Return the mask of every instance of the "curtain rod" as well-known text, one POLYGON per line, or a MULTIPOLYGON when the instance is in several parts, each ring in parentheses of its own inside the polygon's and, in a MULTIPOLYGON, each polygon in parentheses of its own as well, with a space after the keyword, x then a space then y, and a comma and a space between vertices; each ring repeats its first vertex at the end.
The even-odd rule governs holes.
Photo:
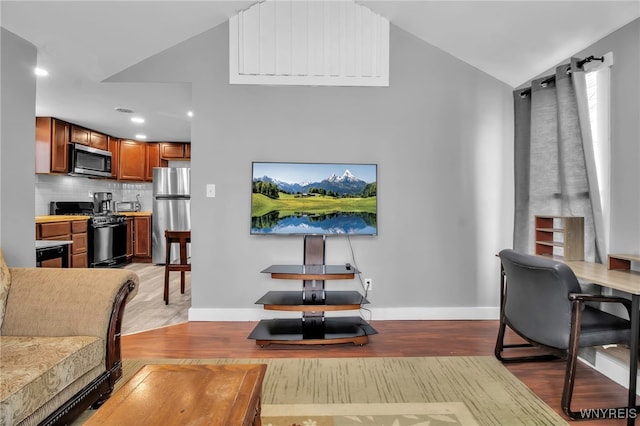
POLYGON ((577 61, 577 64, 578 68, 582 68, 583 67, 585 63, 589 63, 595 60, 602 62, 606 61, 605 60, 604 56, 599 57, 595 57, 592 55, 580 61, 577 61))
MULTIPOLYGON (((604 62, 605 60, 604 56, 598 57, 592 55, 576 62, 576 64, 579 69, 583 68, 584 64, 589 63, 595 60, 596 61, 604 62)), ((545 87, 556 79, 555 75, 552 75, 539 82, 539 85, 544 88, 545 87)), ((531 92, 531 88, 527 88, 520 92, 520 97, 523 98, 527 97, 531 92)), ((567 74, 569 74, 572 72, 571 67, 568 67, 567 74)))

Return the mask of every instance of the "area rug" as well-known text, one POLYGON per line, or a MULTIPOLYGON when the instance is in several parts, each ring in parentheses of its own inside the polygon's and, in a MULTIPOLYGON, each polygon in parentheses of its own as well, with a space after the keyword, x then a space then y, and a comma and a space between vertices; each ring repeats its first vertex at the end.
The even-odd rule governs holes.
MULTIPOLYGON (((492 356, 477 357, 408 357, 354 358, 202 359, 127 359, 123 360, 124 376, 116 385, 117 389, 143 366, 149 364, 184 364, 263 363, 268 365, 262 392, 263 413, 266 417, 271 405, 299 405, 303 406, 326 405, 350 405, 367 404, 370 409, 374 404, 396 410, 399 404, 413 403, 424 404, 463 404, 471 417, 468 421, 462 414, 452 423, 446 423, 446 417, 432 418, 424 423, 407 418, 407 422, 397 423, 387 418, 388 423, 374 423, 361 416, 374 413, 349 412, 346 417, 360 416, 357 421, 337 423, 325 423, 329 425, 341 426, 354 424, 401 425, 440 424, 499 425, 566 425, 566 422, 492 356)), ((387 411, 382 414, 418 416, 425 413, 416 412, 410 413, 387 411)), ((322 426, 322 423, 305 423, 298 420, 294 424, 322 426)), ((302 412, 304 418, 312 414, 302 412)), ((270 424, 263 419, 263 426, 270 424)), ((436 414, 451 415, 446 412, 436 414)))
POLYGON ((460 402, 450 403, 398 403, 376 404, 310 404, 288 405, 263 405, 261 418, 264 426, 353 426, 380 425, 399 426, 435 426, 478 425, 464 403, 460 402))

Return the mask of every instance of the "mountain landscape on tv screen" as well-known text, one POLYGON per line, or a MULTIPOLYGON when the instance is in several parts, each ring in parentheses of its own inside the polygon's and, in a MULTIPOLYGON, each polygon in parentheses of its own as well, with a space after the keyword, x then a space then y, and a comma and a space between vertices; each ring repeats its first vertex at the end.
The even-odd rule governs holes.
POLYGON ((348 234, 377 235, 377 182, 375 182, 375 165, 369 165, 365 171, 373 182, 368 182, 356 176, 346 167, 341 170, 331 166, 332 172, 325 178, 303 179, 296 181, 286 181, 287 177, 296 176, 311 177, 310 171, 318 165, 310 164, 284 164, 283 170, 299 172, 288 175, 280 171, 280 163, 267 165, 275 172, 252 177, 252 222, 251 233, 256 234, 348 234))
POLYGON ((334 174, 319 182, 303 182, 295 183, 283 182, 268 176, 264 176, 260 178, 254 178, 254 181, 259 181, 272 183, 276 185, 280 191, 293 194, 300 193, 308 193, 310 189, 316 188, 335 193, 339 195, 351 195, 360 194, 367 185, 367 182, 358 178, 352 174, 348 169, 340 176, 334 174))

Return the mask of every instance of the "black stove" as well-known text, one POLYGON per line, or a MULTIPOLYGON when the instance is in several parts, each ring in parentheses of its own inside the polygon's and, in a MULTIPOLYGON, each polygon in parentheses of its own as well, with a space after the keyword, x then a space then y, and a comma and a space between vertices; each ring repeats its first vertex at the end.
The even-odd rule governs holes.
POLYGON ((112 212, 95 212, 93 202, 58 201, 56 202, 50 202, 50 215, 79 215, 90 216, 90 225, 95 226, 107 225, 117 223, 124 223, 127 218, 123 215, 115 214, 112 212))
POLYGON ((90 225, 95 227, 99 226, 103 226, 112 224, 116 224, 125 223, 126 219, 126 216, 112 213, 106 214, 98 214, 91 216, 90 221, 90 225))
POLYGON ((95 212, 93 202, 59 201, 50 203, 50 215, 76 215, 89 216, 88 243, 89 241, 89 267, 116 267, 126 263, 126 216, 109 212, 95 212))
POLYGON ((81 215, 92 216, 96 214, 94 208, 94 202, 70 201, 51 201, 50 204, 49 211, 50 215, 81 215))

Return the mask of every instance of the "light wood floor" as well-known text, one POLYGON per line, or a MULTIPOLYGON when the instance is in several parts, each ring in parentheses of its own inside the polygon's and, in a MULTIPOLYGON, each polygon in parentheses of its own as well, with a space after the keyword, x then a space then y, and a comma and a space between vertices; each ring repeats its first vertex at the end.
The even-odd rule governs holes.
MULTIPOLYGON (((121 337, 123 358, 212 358, 359 357, 465 356, 493 356, 498 322, 484 321, 374 321, 370 323, 380 333, 370 337, 369 344, 361 347, 350 344, 315 346, 272 346, 261 348, 247 338, 254 326, 255 322, 190 322, 121 337)), ((626 389, 587 366, 579 365, 573 399, 573 409, 622 406, 626 405, 626 389)), ((558 413, 564 416, 560 407, 560 401, 564 377, 564 363, 559 361, 548 362, 507 364, 507 368, 558 413)), ((624 425, 622 420, 581 421, 580 424, 624 425)), ((516 341, 517 337, 510 335, 508 341, 516 341)))

